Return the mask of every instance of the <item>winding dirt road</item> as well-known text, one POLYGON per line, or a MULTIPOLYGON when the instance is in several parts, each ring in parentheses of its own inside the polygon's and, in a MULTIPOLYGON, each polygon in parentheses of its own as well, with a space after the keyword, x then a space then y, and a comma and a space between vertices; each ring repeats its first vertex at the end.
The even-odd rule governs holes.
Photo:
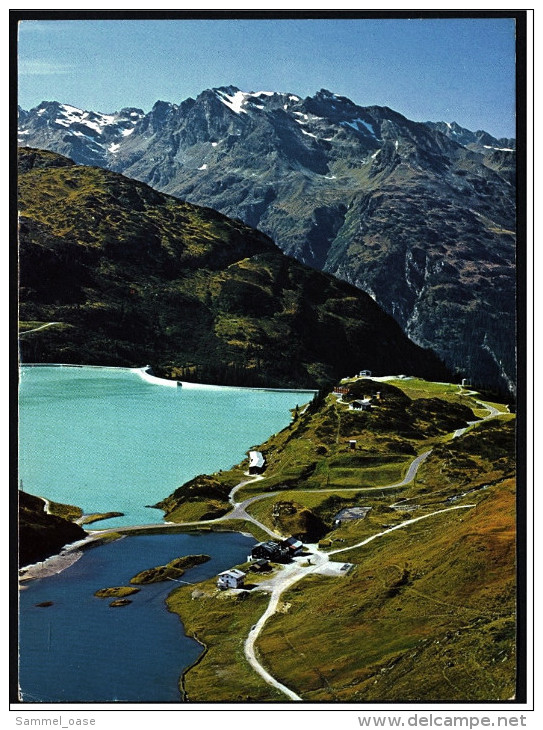
POLYGON ((265 611, 257 622, 252 628, 244 645, 244 652, 248 661, 255 671, 269 684, 282 692, 290 699, 296 701, 303 700, 295 692, 274 678, 262 665, 256 655, 255 643, 266 622, 276 611, 282 594, 300 580, 310 574, 341 575, 341 569, 343 562, 330 561, 331 556, 346 552, 365 545, 374 540, 385 536, 397 530, 405 528, 421 520, 425 519, 454 510, 473 508, 474 504, 456 506, 435 511, 406 521, 373 535, 354 545, 348 547, 336 549, 325 553, 321 551, 314 545, 307 546, 310 553, 294 559, 294 562, 284 567, 282 571, 269 584, 263 583, 257 587, 261 590, 271 589, 270 601, 265 611))

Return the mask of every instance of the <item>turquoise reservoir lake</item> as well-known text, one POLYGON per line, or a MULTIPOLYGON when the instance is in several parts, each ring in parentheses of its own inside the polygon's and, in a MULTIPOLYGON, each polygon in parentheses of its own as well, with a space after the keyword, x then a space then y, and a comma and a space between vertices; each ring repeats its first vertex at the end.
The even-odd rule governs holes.
POLYGON ((289 410, 312 399, 313 391, 276 391, 186 384, 182 387, 171 387, 144 379, 135 371, 111 368, 22 366, 20 382, 19 447, 20 478, 26 491, 56 501, 77 505, 87 513, 111 511, 123 512, 125 516, 98 523, 92 527, 158 523, 162 521, 162 511, 148 507, 172 493, 178 486, 197 475, 229 468, 243 459, 247 450, 288 425, 291 417, 289 410))

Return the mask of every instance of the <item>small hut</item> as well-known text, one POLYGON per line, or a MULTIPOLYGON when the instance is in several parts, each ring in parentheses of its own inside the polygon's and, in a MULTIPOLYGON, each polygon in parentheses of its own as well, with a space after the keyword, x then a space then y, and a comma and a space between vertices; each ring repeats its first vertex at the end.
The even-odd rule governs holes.
POLYGON ((260 474, 264 471, 265 467, 265 459, 262 453, 258 451, 249 451, 249 474, 260 474))

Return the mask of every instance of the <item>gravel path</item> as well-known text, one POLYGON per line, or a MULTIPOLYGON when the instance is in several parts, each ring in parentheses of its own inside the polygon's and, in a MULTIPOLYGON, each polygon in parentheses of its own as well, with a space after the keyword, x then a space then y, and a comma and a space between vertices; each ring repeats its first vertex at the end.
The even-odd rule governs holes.
POLYGON ((36 328, 24 331, 19 333, 19 337, 23 336, 30 333, 36 332, 48 327, 55 325, 62 324, 59 322, 48 322, 36 328))

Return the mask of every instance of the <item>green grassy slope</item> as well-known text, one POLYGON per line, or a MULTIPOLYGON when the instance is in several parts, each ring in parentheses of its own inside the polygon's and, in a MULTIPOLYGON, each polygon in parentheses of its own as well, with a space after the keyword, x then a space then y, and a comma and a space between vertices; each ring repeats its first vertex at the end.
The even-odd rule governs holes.
POLYGON ((284 595, 285 602, 291 605, 288 613, 274 616, 266 626, 258 647, 269 671, 308 701, 439 701, 507 700, 515 693, 515 566, 514 481, 508 480, 492 488, 476 508, 446 512, 398 530, 363 546, 338 554, 336 558, 355 563, 355 569, 343 579, 309 578, 284 595))
MULTIPOLYGON (((352 412, 332 395, 310 408, 288 427, 260 447, 269 461, 265 478, 237 492, 236 500, 262 493, 263 498, 250 504, 248 512, 281 534, 297 534, 307 542, 320 538, 321 549, 331 550, 330 560, 355 565, 342 577, 306 576, 281 596, 278 610, 265 625, 255 645, 262 665, 278 680, 309 702, 485 701, 510 699, 516 691, 516 545, 515 418, 507 413, 476 425, 455 439, 450 434, 473 417, 477 402, 457 388, 418 380, 395 381, 395 385, 365 379, 349 383, 352 392, 344 397, 347 402, 362 388, 367 395, 378 389, 382 398, 371 413, 352 412), (432 449, 413 480, 389 490, 387 486, 400 480, 415 455, 432 449), (349 506, 370 508, 364 518, 333 522, 340 509, 349 506), (353 451, 347 442, 354 437, 358 445, 353 451)), ((185 677, 192 701, 208 699, 209 678, 224 663, 227 650, 223 635, 239 647, 266 605, 255 589, 229 613, 215 595, 211 580, 195 598, 184 587, 173 593, 168 604, 210 649, 198 666, 185 677)), ((239 648, 233 660, 235 669, 221 689, 221 698, 238 697, 248 679, 259 684, 239 648)), ((244 467, 213 476, 227 488, 244 467)), ((259 686, 258 699, 277 701, 274 689, 259 686)), ((182 497, 176 507, 180 519, 186 505, 182 497)))
POLYGON ((327 275, 310 269, 283 255, 267 236, 205 208, 189 205, 115 173, 76 165, 52 152, 20 150, 19 210, 21 354, 24 361, 140 366, 150 362, 158 374, 180 379, 251 385, 314 387, 367 367, 376 372, 409 372, 438 378, 446 376, 444 367, 434 355, 414 345, 368 295, 327 275), (40 329, 40 323, 60 323, 40 329))
MULTIPOLYGON (((342 494, 346 506, 357 503, 365 492, 380 495, 379 488, 402 481, 413 457, 449 437, 450 432, 474 419, 473 410, 476 402, 464 396, 435 397, 436 393, 449 393, 451 389, 428 383, 427 397, 412 399, 399 387, 366 378, 347 382, 350 392, 341 402, 335 395, 315 399, 306 410, 293 418, 291 424, 259 447, 266 457, 265 480, 248 484, 237 492, 236 499, 240 501, 252 495, 279 490, 279 496, 250 505, 249 511, 272 528, 271 514, 277 502, 294 499, 297 504, 314 508, 319 519, 324 515, 330 528, 335 506, 339 504, 336 492, 347 489, 354 492, 342 494), (349 410, 349 402, 364 395, 377 395, 374 400, 372 412, 349 410), (350 446, 351 439, 357 441, 354 451, 350 446), (322 492, 322 497, 315 497, 314 492, 322 492)), ((200 477, 182 486, 159 505, 168 512, 167 519, 181 521, 193 519, 195 504, 199 503, 211 513, 215 507, 224 511, 228 509, 227 494, 232 487, 244 479, 245 464, 209 477, 200 477)), ((411 383, 407 380, 398 383, 411 383)))

